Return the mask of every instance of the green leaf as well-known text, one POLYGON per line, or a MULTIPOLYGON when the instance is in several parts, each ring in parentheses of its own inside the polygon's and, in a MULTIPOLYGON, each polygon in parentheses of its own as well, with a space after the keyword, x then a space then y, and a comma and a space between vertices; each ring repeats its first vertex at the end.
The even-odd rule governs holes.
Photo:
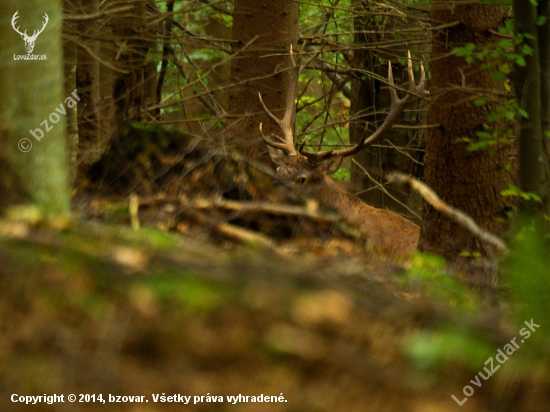
POLYGON ((474 100, 474 104, 477 106, 482 106, 486 104, 486 100, 483 98, 477 98, 474 100))
POLYGON ((547 21, 547 17, 543 15, 541 15, 537 17, 537 21, 536 22, 537 26, 543 26, 547 21))
POLYGON ((523 109, 519 108, 518 111, 519 114, 525 118, 529 118, 529 116, 527 112, 523 109))
POLYGON ((524 55, 533 55, 533 48, 526 44, 523 44, 521 48, 521 53, 524 55))
POLYGON ((500 70, 496 70, 491 73, 491 77, 493 81, 497 82, 502 81, 505 77, 504 72, 503 74, 500 70))
POLYGON ((497 46, 503 48, 512 48, 514 47, 514 43, 510 40, 506 39, 507 40, 503 40, 497 43, 497 46))
POLYGON ((533 200, 537 202, 542 203, 542 199, 537 194, 530 192, 525 192, 520 189, 512 184, 508 184, 508 189, 501 191, 501 195, 505 197, 520 197, 524 199, 525 200, 533 200))
POLYGON ((480 139, 492 139, 493 136, 488 132, 484 131, 477 131, 476 134, 480 139))
POLYGON ((489 122, 497 122, 502 118, 502 114, 494 113, 490 113, 487 118, 489 122))

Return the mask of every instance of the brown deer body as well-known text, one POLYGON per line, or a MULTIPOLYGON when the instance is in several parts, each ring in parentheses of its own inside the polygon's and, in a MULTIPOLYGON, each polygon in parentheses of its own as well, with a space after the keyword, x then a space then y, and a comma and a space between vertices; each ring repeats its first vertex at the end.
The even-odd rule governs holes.
POLYGON ((344 157, 353 155, 379 140, 400 116, 405 106, 414 96, 423 97, 426 93, 424 89, 425 77, 424 70, 421 64, 421 78, 419 84, 415 85, 410 55, 407 63, 410 83, 408 94, 402 100, 397 97, 390 63, 388 75, 391 97, 391 106, 388 116, 380 127, 370 136, 365 135, 360 143, 348 149, 313 152, 297 152, 294 143, 294 136, 291 126, 292 106, 294 102, 294 93, 300 68, 294 74, 295 78, 287 100, 287 107, 283 119, 278 119, 267 109, 260 95, 260 101, 266 112, 280 127, 283 133, 283 138, 277 136, 269 137, 262 135, 268 147, 271 159, 277 166, 277 177, 283 180, 289 181, 299 188, 300 192, 316 200, 323 206, 337 210, 351 222, 364 228, 376 249, 385 254, 396 256, 407 256, 416 249, 420 230, 416 225, 394 212, 373 207, 364 203, 359 199, 338 186, 329 176, 338 170, 344 157))

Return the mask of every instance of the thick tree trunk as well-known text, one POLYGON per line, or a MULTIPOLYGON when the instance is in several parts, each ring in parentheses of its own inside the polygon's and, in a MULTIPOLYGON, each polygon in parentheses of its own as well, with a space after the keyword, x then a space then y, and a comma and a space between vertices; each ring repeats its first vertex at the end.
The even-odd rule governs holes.
POLYGON ((7 0, 0 4, 0 32, 5 43, 0 50, 0 88, 2 95, 0 102, 0 210, 19 204, 29 204, 38 208, 47 217, 65 217, 70 210, 69 188, 67 175, 68 163, 66 148, 66 120, 62 110, 68 107, 63 85, 63 72, 61 34, 62 22, 60 1, 44 0, 21 1, 7 0), (17 10, 18 16, 15 26, 28 33, 43 27, 46 12, 49 20, 37 38, 32 53, 26 50, 22 37, 11 27, 10 21, 17 10), (24 60, 14 56, 34 56, 46 55, 46 60, 24 60))
MULTIPOLYGON (((497 103, 490 103, 478 108, 474 103, 474 99, 482 96, 481 90, 503 89, 502 85, 494 82, 490 77, 492 69, 482 69, 479 61, 469 64, 462 58, 450 53, 452 48, 471 43, 479 45, 495 41, 488 29, 497 30, 502 21, 503 13, 501 6, 474 4, 468 4, 446 9, 432 9, 431 18, 440 23, 461 22, 434 35, 431 69, 431 87, 432 101, 429 113, 429 122, 441 126, 430 129, 427 142, 425 164, 425 182, 440 195, 443 200, 469 214, 485 229, 500 234, 507 228, 506 214, 508 207, 506 199, 499 194, 506 189, 509 177, 505 167, 508 162, 509 146, 504 144, 493 146, 488 150, 468 151, 467 144, 458 140, 465 137, 473 141, 477 140, 476 132, 482 130, 489 114, 497 103)), ((470 233, 425 204, 419 246, 422 250, 439 253, 452 259, 462 252, 487 252, 470 233)))
POLYGON ((277 1, 271 0, 260 2, 253 0, 236 0, 233 16, 233 49, 235 53, 231 66, 231 82, 234 86, 229 92, 229 110, 232 120, 226 136, 227 143, 235 145, 241 153, 271 165, 266 147, 261 138, 258 127, 261 121, 265 135, 275 134, 282 135, 279 127, 264 113, 258 99, 258 93, 262 93, 263 99, 269 109, 277 116, 282 118, 284 111, 291 78, 286 68, 290 68, 289 46, 297 43, 298 33, 299 3, 292 0, 277 1))

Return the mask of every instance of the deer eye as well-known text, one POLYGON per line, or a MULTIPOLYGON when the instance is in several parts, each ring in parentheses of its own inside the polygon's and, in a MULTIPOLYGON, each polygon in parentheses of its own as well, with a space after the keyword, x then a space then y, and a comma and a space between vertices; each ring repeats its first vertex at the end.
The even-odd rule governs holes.
POLYGON ((306 178, 307 177, 301 176, 297 178, 296 181, 297 184, 302 184, 306 183, 306 178))

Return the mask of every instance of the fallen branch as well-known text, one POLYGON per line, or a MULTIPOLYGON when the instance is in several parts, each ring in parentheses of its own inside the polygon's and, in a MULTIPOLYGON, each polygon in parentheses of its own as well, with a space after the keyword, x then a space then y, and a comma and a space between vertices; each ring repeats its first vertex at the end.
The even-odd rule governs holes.
POLYGON ((274 251, 279 254, 286 254, 285 250, 277 245, 275 243, 272 239, 264 235, 239 227, 235 225, 223 222, 218 222, 195 209, 192 205, 186 205, 180 211, 195 220, 200 224, 207 227, 221 235, 233 240, 243 243, 255 244, 274 251))
POLYGON ((402 185, 407 184, 412 188, 417 190, 426 201, 439 212, 445 215, 455 222, 468 230, 479 239, 496 247, 502 253, 507 253, 508 249, 504 241, 497 236, 483 229, 475 222, 473 218, 461 211, 447 204, 431 189, 427 185, 408 175, 398 172, 391 172, 385 178, 390 182, 397 183, 402 185))
POLYGON ((205 199, 198 199, 193 202, 191 206, 198 209, 202 209, 221 208, 227 210, 245 212, 260 212, 283 216, 292 216, 307 217, 317 221, 333 223, 341 219, 337 214, 329 214, 320 212, 315 208, 311 208, 299 206, 285 205, 277 204, 266 202, 241 202, 221 199, 220 198, 212 201, 205 199))

